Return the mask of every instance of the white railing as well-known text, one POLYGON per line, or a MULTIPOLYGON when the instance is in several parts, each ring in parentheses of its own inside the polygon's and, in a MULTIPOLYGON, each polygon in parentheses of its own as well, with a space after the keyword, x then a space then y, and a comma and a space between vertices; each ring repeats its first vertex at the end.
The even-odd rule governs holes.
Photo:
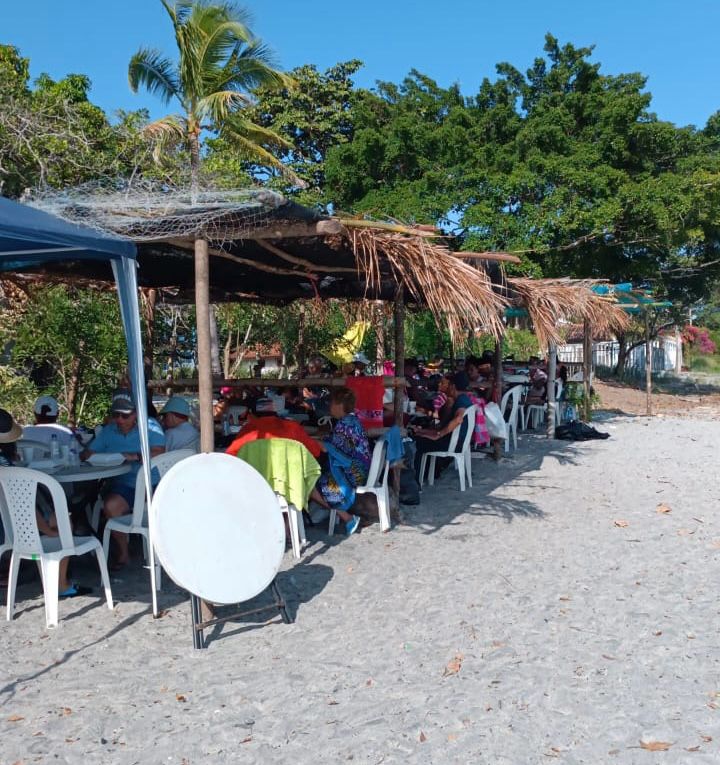
MULTIPOLYGON (((675 338, 660 338, 651 342, 651 360, 653 372, 657 372, 675 369, 677 346, 675 338)), ((613 367, 617 364, 619 352, 619 343, 614 341, 593 342, 593 366, 613 367)), ((576 363, 583 363, 583 344, 569 344, 558 347, 558 360, 563 362, 576 363)), ((645 348, 644 344, 631 350, 626 360, 625 370, 640 372, 645 369, 645 348)))

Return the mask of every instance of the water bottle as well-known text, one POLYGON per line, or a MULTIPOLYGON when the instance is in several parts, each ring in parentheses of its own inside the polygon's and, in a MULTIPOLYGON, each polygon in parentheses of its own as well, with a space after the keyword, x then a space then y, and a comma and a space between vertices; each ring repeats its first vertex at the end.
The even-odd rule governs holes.
POLYGON ((76 466, 80 464, 78 449, 77 445, 73 443, 70 447, 69 458, 69 464, 72 466, 76 466))
POLYGON ((60 455, 60 449, 57 435, 53 433, 51 437, 50 450, 50 454, 52 459, 57 459, 60 455))
POLYGON ((222 429, 223 435, 227 436, 229 433, 229 426, 228 415, 224 414, 222 418, 222 429))

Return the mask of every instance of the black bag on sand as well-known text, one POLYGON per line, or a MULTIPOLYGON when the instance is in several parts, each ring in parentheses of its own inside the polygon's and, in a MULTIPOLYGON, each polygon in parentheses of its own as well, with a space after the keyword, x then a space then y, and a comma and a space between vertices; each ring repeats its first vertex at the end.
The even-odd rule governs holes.
POLYGON ((562 440, 583 441, 597 439, 605 439, 609 438, 610 434, 597 431, 596 429, 578 420, 573 420, 572 422, 560 425, 555 429, 555 438, 562 440))

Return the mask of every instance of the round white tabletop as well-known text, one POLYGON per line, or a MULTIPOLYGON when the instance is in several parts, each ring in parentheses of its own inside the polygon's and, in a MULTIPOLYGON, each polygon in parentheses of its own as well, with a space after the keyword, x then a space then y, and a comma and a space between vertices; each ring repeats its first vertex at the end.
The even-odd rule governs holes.
POLYGON ((60 483, 70 483, 97 480, 115 477, 128 473, 131 469, 130 464, 126 463, 112 467, 93 466, 86 463, 81 463, 80 465, 66 466, 46 472, 53 477, 60 483))
POLYGON ((239 603, 250 599, 262 591, 274 580, 285 550, 285 532, 282 514, 276 495, 262 476, 246 462, 225 454, 205 453, 187 458, 170 469, 159 484, 152 501, 153 540, 159 560, 173 581, 193 594, 213 603, 239 603))

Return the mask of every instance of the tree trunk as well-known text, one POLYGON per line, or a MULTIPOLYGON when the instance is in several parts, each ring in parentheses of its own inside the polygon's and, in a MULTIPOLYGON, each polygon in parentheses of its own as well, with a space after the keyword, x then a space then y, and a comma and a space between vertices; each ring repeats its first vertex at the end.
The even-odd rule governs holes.
POLYGON ((591 420, 591 389, 592 367, 592 329, 587 318, 584 323, 583 350, 583 396, 584 418, 587 423, 591 420))
MULTIPOLYGON (((200 442, 201 452, 212 452, 214 448, 212 362, 209 292, 209 262, 208 241, 198 237, 195 241, 195 289, 198 383, 200 442)), ((200 159, 199 130, 192 130, 189 135, 189 146, 191 161, 191 204, 196 205, 199 197, 199 181, 200 159)))
MULTIPOLYGON (((405 344, 405 330, 404 326, 405 316, 405 305, 404 290, 403 286, 398 286, 395 297, 394 310, 394 341, 395 377, 402 376, 404 368, 405 344)), ((400 486, 400 480, 403 461, 393 468, 391 503, 391 510, 396 514, 396 518, 400 519, 400 502, 399 498, 400 486)), ((397 387, 393 387, 393 410, 395 424, 403 428, 403 411, 404 389, 397 387)), ((411 470, 413 465, 408 466, 411 470)))
MULTIPOLYGON (((382 374, 384 362, 386 357, 385 342, 384 312, 383 310, 382 301, 376 301, 375 310, 376 356, 376 364, 377 374, 382 374)), ((395 373, 398 377, 400 373, 396 367, 395 373)))
POLYGON ((213 376, 220 376, 222 373, 222 368, 220 358, 217 324, 216 309, 214 305, 209 305, 209 317, 211 344, 211 368, 213 376))
POLYGON ((78 393, 80 384, 81 370, 81 358, 85 343, 84 339, 79 339, 78 353, 73 359, 71 364, 70 373, 67 389, 67 397, 68 421, 71 426, 76 425, 76 413, 78 393))
POLYGON ((646 388, 646 415, 652 416, 652 349, 650 327, 649 316, 646 310, 644 319, 645 333, 645 366, 646 380, 645 384, 646 388))
POLYGON ((555 434, 556 410, 559 404, 556 400, 555 395, 556 388, 555 383, 557 368, 557 346, 551 343, 548 350, 548 369, 547 392, 547 414, 548 418, 547 427, 547 438, 554 438, 555 434))
POLYGON ((626 335, 624 333, 617 335, 618 347, 618 359, 614 370, 614 374, 619 377, 621 377, 624 371, 628 353, 628 347, 626 335))
POLYGON ((212 400, 213 392, 211 357, 211 340, 209 294, 209 265, 208 242, 203 239, 195 239, 195 286, 196 320, 199 409, 201 452, 212 452, 214 448, 214 430, 212 400))
POLYGON ((153 378, 154 353, 154 331, 155 311, 157 296, 157 291, 155 288, 145 289, 141 288, 143 299, 142 303, 145 323, 144 354, 143 362, 145 374, 145 379, 149 380, 153 378))
POLYGON ((298 324, 298 334, 296 358, 298 369, 301 376, 305 374, 306 358, 306 343, 305 339, 306 317, 306 309, 305 305, 301 303, 299 307, 298 324))

